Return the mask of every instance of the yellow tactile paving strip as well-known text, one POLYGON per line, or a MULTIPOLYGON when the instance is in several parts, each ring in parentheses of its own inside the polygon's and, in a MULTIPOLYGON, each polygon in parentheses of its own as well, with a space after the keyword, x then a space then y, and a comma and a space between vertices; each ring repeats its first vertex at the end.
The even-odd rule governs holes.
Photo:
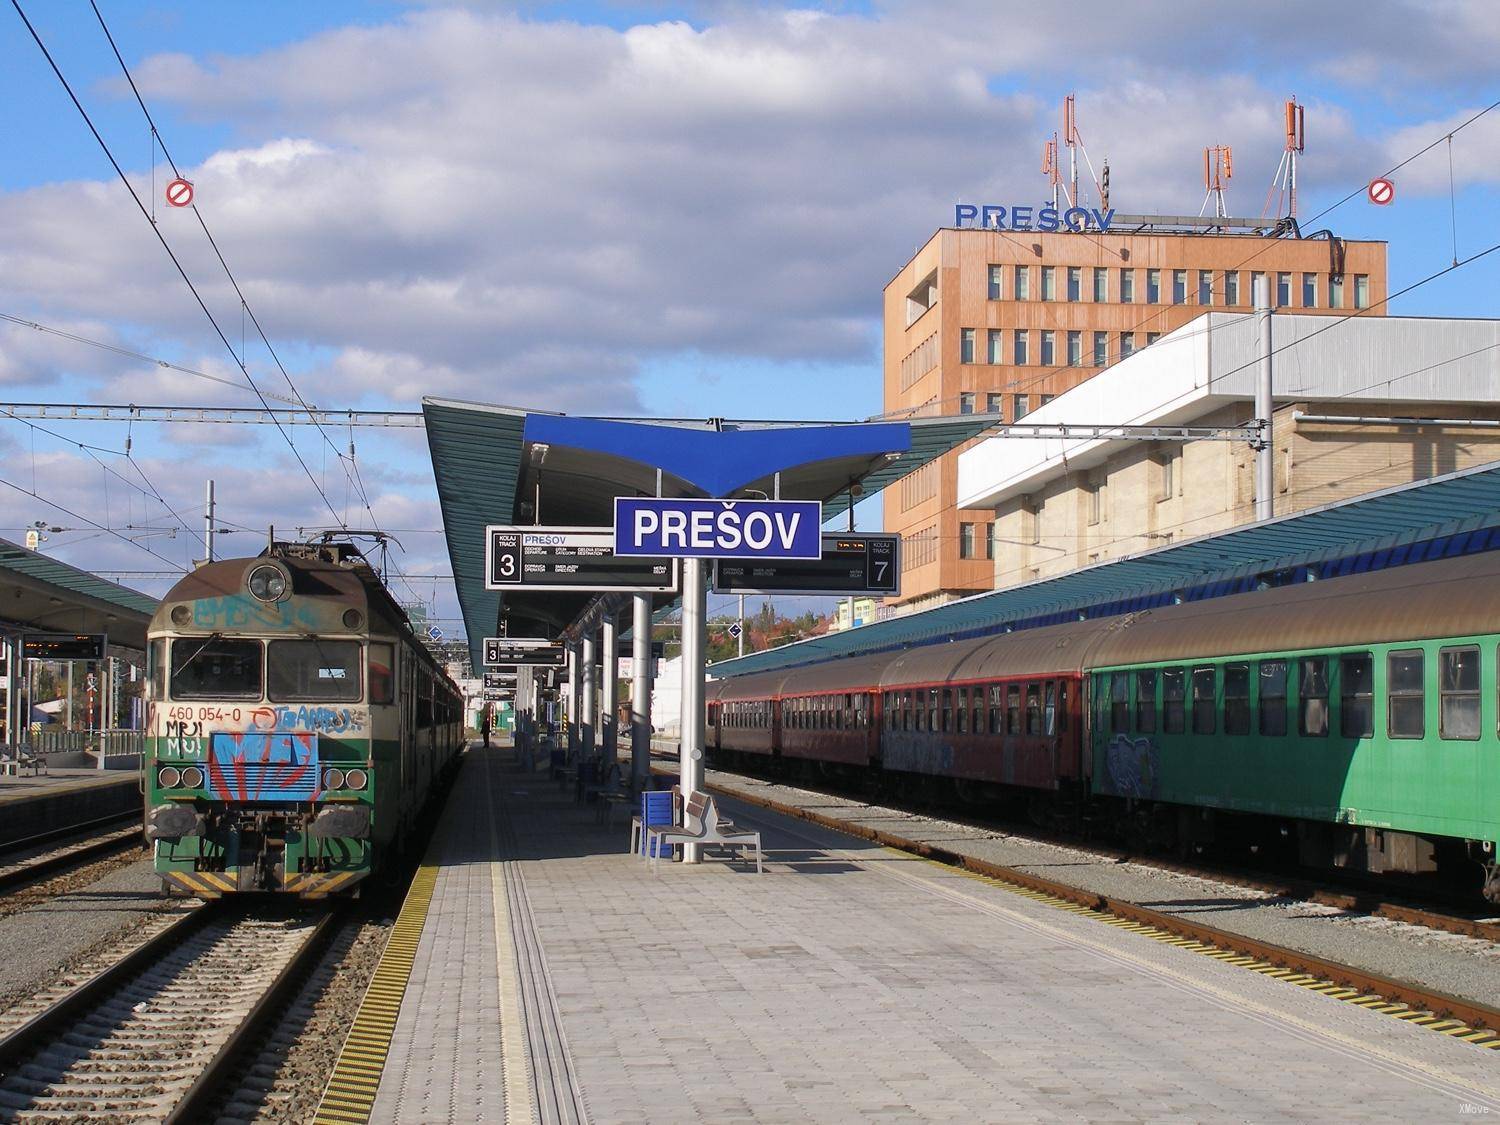
POLYGON ((438 871, 437 864, 424 862, 415 876, 353 1022, 314 1118, 315 1125, 361 1125, 369 1121, 422 932, 431 904, 438 871))

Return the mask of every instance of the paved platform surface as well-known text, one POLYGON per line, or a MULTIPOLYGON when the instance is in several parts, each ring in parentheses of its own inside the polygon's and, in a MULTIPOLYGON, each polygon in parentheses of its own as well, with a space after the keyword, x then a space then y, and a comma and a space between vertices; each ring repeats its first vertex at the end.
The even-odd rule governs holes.
POLYGON ((811 826, 725 802, 735 820, 764 831, 768 873, 756 878, 752 861, 665 866, 655 878, 626 849, 628 827, 606 830, 544 777, 518 773, 508 749, 469 754, 433 848, 441 868, 375 1102, 374 1121, 681 1121, 1432 1120, 1500 1112, 1500 1068, 1492 1051, 1026 898, 972 877, 811 826))
POLYGON ((0 804, 71 791, 114 786, 137 787, 139 770, 101 770, 94 768, 52 767, 45 773, 34 775, 28 770, 19 775, 0 774, 0 804))

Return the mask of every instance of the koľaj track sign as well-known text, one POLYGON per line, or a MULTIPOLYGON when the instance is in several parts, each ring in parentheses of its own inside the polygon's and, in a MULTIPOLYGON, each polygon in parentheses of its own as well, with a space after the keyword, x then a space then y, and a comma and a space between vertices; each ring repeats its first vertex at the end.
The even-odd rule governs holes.
POLYGON ((675 592, 678 567, 675 559, 649 556, 620 557, 614 549, 614 534, 609 528, 492 525, 486 528, 486 589, 501 590, 635 592, 675 592))

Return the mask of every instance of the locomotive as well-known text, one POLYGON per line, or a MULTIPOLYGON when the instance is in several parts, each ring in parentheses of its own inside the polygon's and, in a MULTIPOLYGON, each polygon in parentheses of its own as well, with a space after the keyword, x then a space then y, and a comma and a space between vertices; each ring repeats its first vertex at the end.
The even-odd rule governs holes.
POLYGON ((967 802, 1022 803, 1036 823, 1110 835, 1152 849, 1278 851, 1309 866, 1451 876, 1500 903, 1500 695, 1496 695, 1500 634, 1500 554, 1482 553, 1087 620, 714 681, 706 694, 709 753, 722 759, 912 786, 951 788, 967 802))
POLYGON ((457 688, 414 635, 409 620, 356 546, 327 539, 309 545, 272 540, 260 556, 205 563, 181 579, 163 598, 148 628, 148 708, 144 773, 146 835, 153 845, 156 870, 168 891, 212 898, 235 893, 270 892, 310 899, 353 892, 402 849, 425 802, 455 765, 463 745, 463 704, 457 688))

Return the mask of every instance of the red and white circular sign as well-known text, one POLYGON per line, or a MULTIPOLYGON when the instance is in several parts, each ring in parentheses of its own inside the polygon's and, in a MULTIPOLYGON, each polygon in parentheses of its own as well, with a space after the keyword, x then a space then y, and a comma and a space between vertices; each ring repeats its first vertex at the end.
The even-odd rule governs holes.
POLYGON ((1367 190, 1368 197, 1372 203, 1379 205, 1387 205, 1393 201, 1395 189, 1394 181, 1383 178, 1376 178, 1371 181, 1367 190))
POLYGON ((181 178, 171 180, 166 187, 166 202, 175 207, 187 207, 193 203, 194 189, 192 183, 181 178))

